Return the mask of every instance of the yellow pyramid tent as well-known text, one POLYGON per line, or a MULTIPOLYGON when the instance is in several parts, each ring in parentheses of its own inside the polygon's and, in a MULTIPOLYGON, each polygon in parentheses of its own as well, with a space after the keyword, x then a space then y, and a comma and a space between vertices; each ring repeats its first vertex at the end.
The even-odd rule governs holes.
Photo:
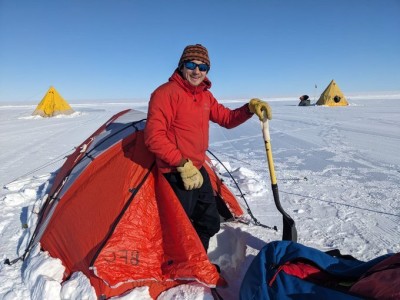
POLYGON ((339 87, 333 79, 321 95, 319 99, 316 103, 316 105, 337 106, 344 106, 348 105, 348 104, 347 100, 342 92, 339 87))
POLYGON ((37 106, 35 110, 31 115, 39 115, 43 117, 50 117, 61 114, 68 115, 73 113, 74 111, 68 103, 61 96, 54 87, 51 86, 41 101, 37 106))

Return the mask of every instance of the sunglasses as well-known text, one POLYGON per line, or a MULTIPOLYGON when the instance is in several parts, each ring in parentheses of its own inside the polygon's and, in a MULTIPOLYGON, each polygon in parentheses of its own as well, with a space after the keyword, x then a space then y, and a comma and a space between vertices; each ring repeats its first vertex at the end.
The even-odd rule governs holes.
POLYGON ((187 62, 184 62, 184 66, 188 69, 191 70, 195 70, 197 66, 199 69, 199 71, 204 72, 205 72, 209 71, 210 67, 206 64, 197 64, 193 62, 189 61, 185 61, 187 62))

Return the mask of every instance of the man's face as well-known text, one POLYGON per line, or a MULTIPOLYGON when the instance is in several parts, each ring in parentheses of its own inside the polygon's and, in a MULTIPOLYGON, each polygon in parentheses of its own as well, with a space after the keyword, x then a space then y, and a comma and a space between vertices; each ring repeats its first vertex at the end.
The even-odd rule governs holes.
MULTIPOLYGON (((194 68, 196 69, 191 70, 185 67, 185 65, 183 65, 182 72, 183 78, 184 78, 193 86, 197 86, 201 84, 205 78, 207 74, 207 71, 200 71, 198 67, 194 68)), ((196 64, 204 64, 204 62, 197 60, 191 60, 196 64)))

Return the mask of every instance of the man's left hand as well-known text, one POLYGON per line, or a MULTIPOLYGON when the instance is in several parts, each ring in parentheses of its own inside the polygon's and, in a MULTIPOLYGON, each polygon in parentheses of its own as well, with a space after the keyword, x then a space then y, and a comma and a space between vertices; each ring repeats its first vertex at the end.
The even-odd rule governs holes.
POLYGON ((272 118, 272 112, 271 108, 268 103, 257 98, 252 98, 248 104, 250 112, 254 113, 259 117, 260 121, 263 121, 264 119, 264 115, 267 119, 271 120, 272 118))

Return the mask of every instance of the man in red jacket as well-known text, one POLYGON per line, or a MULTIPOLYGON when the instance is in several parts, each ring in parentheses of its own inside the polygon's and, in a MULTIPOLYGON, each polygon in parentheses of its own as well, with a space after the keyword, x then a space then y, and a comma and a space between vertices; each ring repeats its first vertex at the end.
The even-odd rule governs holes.
POLYGON ((207 49, 199 44, 186 46, 179 61, 177 68, 167 82, 159 87, 152 93, 149 105, 147 121, 144 132, 146 145, 151 152, 155 154, 157 166, 167 179, 177 196, 200 238, 207 252, 210 238, 220 230, 220 220, 210 180, 203 166, 209 143, 209 120, 226 128, 233 128, 248 120, 255 113, 261 120, 265 117, 271 120, 271 109, 267 103, 258 99, 253 99, 247 104, 233 110, 229 109, 218 103, 210 91, 211 83, 206 75, 210 69, 210 62, 207 49))

